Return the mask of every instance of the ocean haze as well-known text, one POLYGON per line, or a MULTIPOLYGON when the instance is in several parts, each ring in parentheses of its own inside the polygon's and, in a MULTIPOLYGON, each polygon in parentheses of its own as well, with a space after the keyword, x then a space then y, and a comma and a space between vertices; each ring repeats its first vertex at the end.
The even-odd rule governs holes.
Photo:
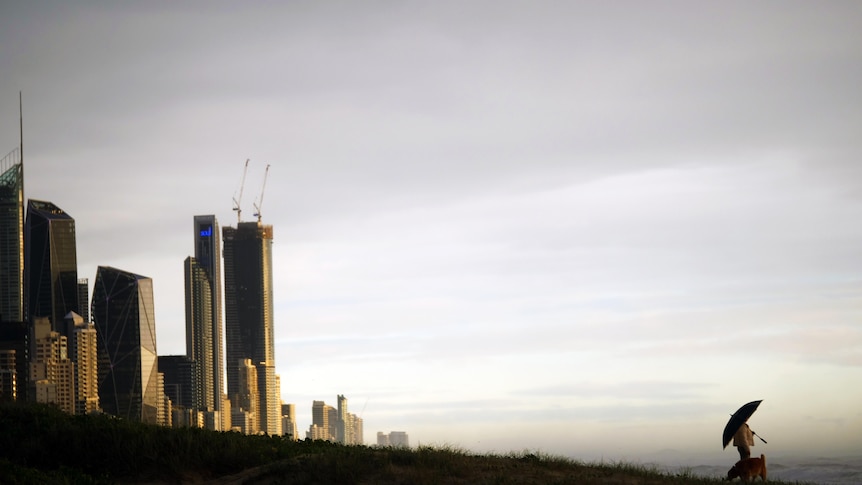
POLYGON ((243 220, 251 220, 270 163, 261 219, 274 227, 276 361, 284 402, 296 403, 301 436, 309 428, 313 399, 333 404, 340 393, 365 423, 365 442, 374 444, 377 431, 407 431, 412 444, 452 444, 479 451, 539 450, 587 459, 639 458, 662 449, 681 449, 733 463, 737 451, 720 447, 720 434, 730 414, 747 401, 764 399, 749 424, 767 439, 753 450, 776 456, 842 457, 862 450, 862 392, 855 383, 862 381, 862 137, 862 38, 862 6, 855 2, 552 2, 373 2, 324 2, 107 5, 101 2, 0 4, 0 152, 18 146, 18 92, 23 92, 25 197, 51 201, 76 218, 79 276, 94 280, 97 265, 109 265, 153 278, 159 355, 180 354, 185 350, 182 260, 193 253, 193 215, 215 214, 222 226, 236 225, 234 205, 246 159, 251 159, 242 198, 243 220))

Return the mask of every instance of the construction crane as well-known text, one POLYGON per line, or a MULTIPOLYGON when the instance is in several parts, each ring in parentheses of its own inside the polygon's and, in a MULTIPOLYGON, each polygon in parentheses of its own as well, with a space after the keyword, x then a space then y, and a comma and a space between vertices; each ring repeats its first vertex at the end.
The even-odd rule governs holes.
POLYGON ((236 197, 236 191, 233 198, 234 205, 233 210, 237 212, 237 223, 241 222, 241 209, 240 205, 242 197, 246 175, 249 162, 249 159, 246 159, 245 165, 241 182, 239 189, 239 195, 240 196, 236 197))
POLYGON ((253 204, 256 212, 254 214, 257 218, 258 222, 261 222, 261 209, 268 172, 270 166, 268 163, 266 166, 262 187, 259 198, 257 202, 253 204))

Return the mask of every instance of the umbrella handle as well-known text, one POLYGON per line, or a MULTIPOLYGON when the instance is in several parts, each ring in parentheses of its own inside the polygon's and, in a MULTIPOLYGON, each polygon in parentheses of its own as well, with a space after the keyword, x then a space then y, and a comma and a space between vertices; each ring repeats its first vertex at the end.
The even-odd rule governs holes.
POLYGON ((762 441, 764 444, 768 444, 766 440, 765 440, 759 435, 752 430, 752 434, 762 441))

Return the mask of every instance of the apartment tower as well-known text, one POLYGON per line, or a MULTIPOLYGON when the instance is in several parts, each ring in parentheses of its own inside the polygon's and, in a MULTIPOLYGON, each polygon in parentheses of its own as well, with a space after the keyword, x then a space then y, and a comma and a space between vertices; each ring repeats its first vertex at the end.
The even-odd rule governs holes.
MULTIPOLYGON (((202 410, 213 413, 219 417, 222 413, 224 370, 222 325, 221 245, 218 223, 214 215, 194 216, 194 238, 195 252, 194 257, 187 258, 184 265, 185 282, 186 336, 187 356, 198 364, 200 380, 199 387, 202 410)), ((219 423, 222 417, 212 421, 219 423)))
POLYGON ((245 359, 249 359, 257 369, 259 400, 258 412, 261 431, 271 435, 281 435, 280 393, 275 374, 272 268, 272 250, 273 234, 271 225, 264 225, 258 222, 239 222, 236 227, 223 227, 225 290, 225 322, 227 378, 228 393, 235 408, 240 391, 239 373, 245 359))

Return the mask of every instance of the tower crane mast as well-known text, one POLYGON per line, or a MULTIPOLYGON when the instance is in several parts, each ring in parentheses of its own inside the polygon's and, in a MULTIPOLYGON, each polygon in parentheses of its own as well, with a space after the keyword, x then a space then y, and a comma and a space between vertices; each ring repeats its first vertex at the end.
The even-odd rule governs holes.
POLYGON ((249 160, 248 158, 245 163, 244 169, 239 189, 239 195, 240 196, 236 197, 236 192, 233 199, 234 205, 233 210, 237 212, 237 223, 241 222, 241 207, 240 205, 243 193, 244 186, 249 160))
POLYGON ((253 204, 256 211, 254 215, 257 217, 258 222, 261 222, 261 210, 268 173, 270 166, 271 165, 267 164, 265 170, 262 186, 259 198, 257 202, 253 204))

